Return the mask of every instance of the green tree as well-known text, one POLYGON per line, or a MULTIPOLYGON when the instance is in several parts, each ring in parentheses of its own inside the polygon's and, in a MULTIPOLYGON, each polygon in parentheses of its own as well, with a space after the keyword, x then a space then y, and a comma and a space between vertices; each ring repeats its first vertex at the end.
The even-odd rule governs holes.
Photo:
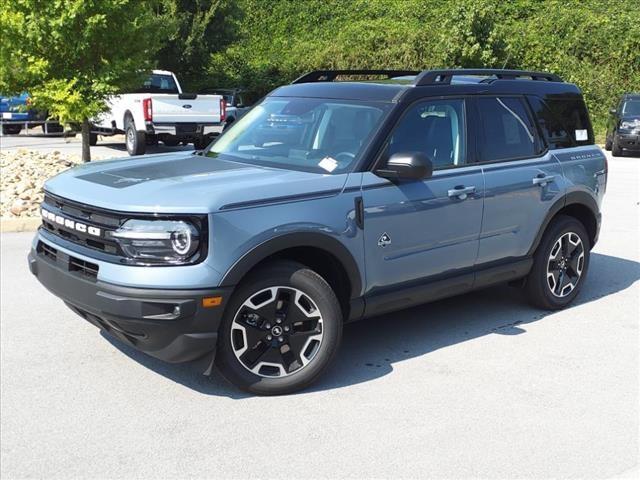
POLYGON ((240 12, 234 0, 163 0, 163 6, 166 15, 173 19, 176 23, 176 27, 165 46, 158 53, 157 57, 159 67, 180 73, 180 78, 183 88, 189 91, 196 91, 202 87, 209 86, 204 71, 211 54, 226 47, 233 42, 238 26, 240 12))
POLYGON ((3 6, 0 12, 0 29, 3 35, 3 46, 0 55, 0 92, 13 92, 30 91, 35 108, 49 111, 50 115, 63 123, 82 124, 82 159, 90 162, 89 138, 90 134, 90 119, 105 111, 108 97, 140 82, 143 75, 154 66, 156 53, 166 40, 175 24, 172 18, 164 13, 160 2, 152 0, 2 0, 3 6))

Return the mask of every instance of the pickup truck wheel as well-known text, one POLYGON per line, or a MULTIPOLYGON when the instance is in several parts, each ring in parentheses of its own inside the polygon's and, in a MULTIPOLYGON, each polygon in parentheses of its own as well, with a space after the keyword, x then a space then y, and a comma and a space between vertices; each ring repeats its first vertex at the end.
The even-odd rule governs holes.
POLYGON ((201 150, 207 147, 209 144, 211 140, 209 137, 203 136, 204 137, 199 137, 194 140, 194 148, 197 150, 201 150))
POLYGON ((144 154, 146 150, 146 136, 145 132, 137 131, 134 122, 131 118, 127 123, 126 127, 125 134, 126 147, 128 152, 131 156, 144 154))
POLYGON ((534 256, 534 264, 525 282, 525 292, 531 304, 542 309, 553 310, 561 309, 568 305, 578 294, 588 270, 590 255, 590 241, 583 224, 573 217, 562 215, 556 218, 548 227, 534 256))
POLYGON ((226 309, 220 329, 216 363, 224 377, 239 388, 261 395, 275 395, 289 393, 305 388, 317 379, 330 363, 338 349, 342 334, 342 312, 335 293, 323 278, 303 265, 295 262, 281 261, 259 269, 246 280, 241 283, 226 309))
POLYGON ((21 125, 2 125, 2 133, 6 135, 14 135, 19 134, 22 128, 21 125))
POLYGON ((624 155, 622 150, 618 144, 617 137, 615 134, 613 136, 611 152, 612 152, 612 156, 616 157, 624 155))
POLYGON ((98 139, 98 135, 95 133, 90 133, 89 136, 89 145, 92 146, 96 146, 97 144, 98 139))

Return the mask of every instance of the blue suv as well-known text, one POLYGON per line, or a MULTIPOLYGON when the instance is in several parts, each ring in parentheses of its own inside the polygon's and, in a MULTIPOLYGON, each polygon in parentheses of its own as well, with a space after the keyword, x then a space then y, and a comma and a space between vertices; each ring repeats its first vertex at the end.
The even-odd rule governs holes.
POLYGON ((588 272, 590 252, 597 240, 601 221, 600 207, 606 187, 607 163, 596 144, 581 90, 550 73, 479 69, 424 71, 349 70, 312 72, 272 92, 206 149, 87 164, 68 170, 46 182, 41 224, 29 255, 29 267, 41 283, 83 318, 127 344, 160 359, 175 363, 207 356, 234 385, 258 394, 283 394, 304 388, 317 379, 333 359, 340 343, 343 324, 505 282, 521 286, 534 306, 545 309, 563 309, 577 296, 588 272))

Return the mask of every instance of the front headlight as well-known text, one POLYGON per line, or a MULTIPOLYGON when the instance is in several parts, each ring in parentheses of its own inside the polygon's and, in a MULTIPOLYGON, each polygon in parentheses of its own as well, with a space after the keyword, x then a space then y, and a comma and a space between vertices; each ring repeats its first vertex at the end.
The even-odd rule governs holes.
POLYGON ((634 121, 622 121, 620 127, 622 129, 628 129, 630 130, 640 126, 640 121, 636 120, 632 120, 634 121))
POLYGON ((110 235, 116 240, 127 257, 139 264, 181 264, 190 263, 199 251, 200 243, 200 235, 198 229, 189 222, 181 220, 150 220, 132 219, 127 221, 110 235))

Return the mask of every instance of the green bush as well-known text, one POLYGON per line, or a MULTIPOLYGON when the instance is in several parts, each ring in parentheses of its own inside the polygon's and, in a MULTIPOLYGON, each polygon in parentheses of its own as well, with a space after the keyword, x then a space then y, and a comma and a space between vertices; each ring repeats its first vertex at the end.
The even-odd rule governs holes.
POLYGON ((436 2, 421 0, 268 0, 237 0, 236 18, 230 19, 237 27, 234 42, 211 54, 206 67, 206 77, 214 85, 241 85, 260 96, 310 70, 324 68, 378 68, 503 67, 552 71, 583 89, 599 139, 603 136, 607 112, 619 94, 640 89, 640 2, 621 3, 604 0, 518 0, 507 2, 483 0, 443 0, 436 2))

